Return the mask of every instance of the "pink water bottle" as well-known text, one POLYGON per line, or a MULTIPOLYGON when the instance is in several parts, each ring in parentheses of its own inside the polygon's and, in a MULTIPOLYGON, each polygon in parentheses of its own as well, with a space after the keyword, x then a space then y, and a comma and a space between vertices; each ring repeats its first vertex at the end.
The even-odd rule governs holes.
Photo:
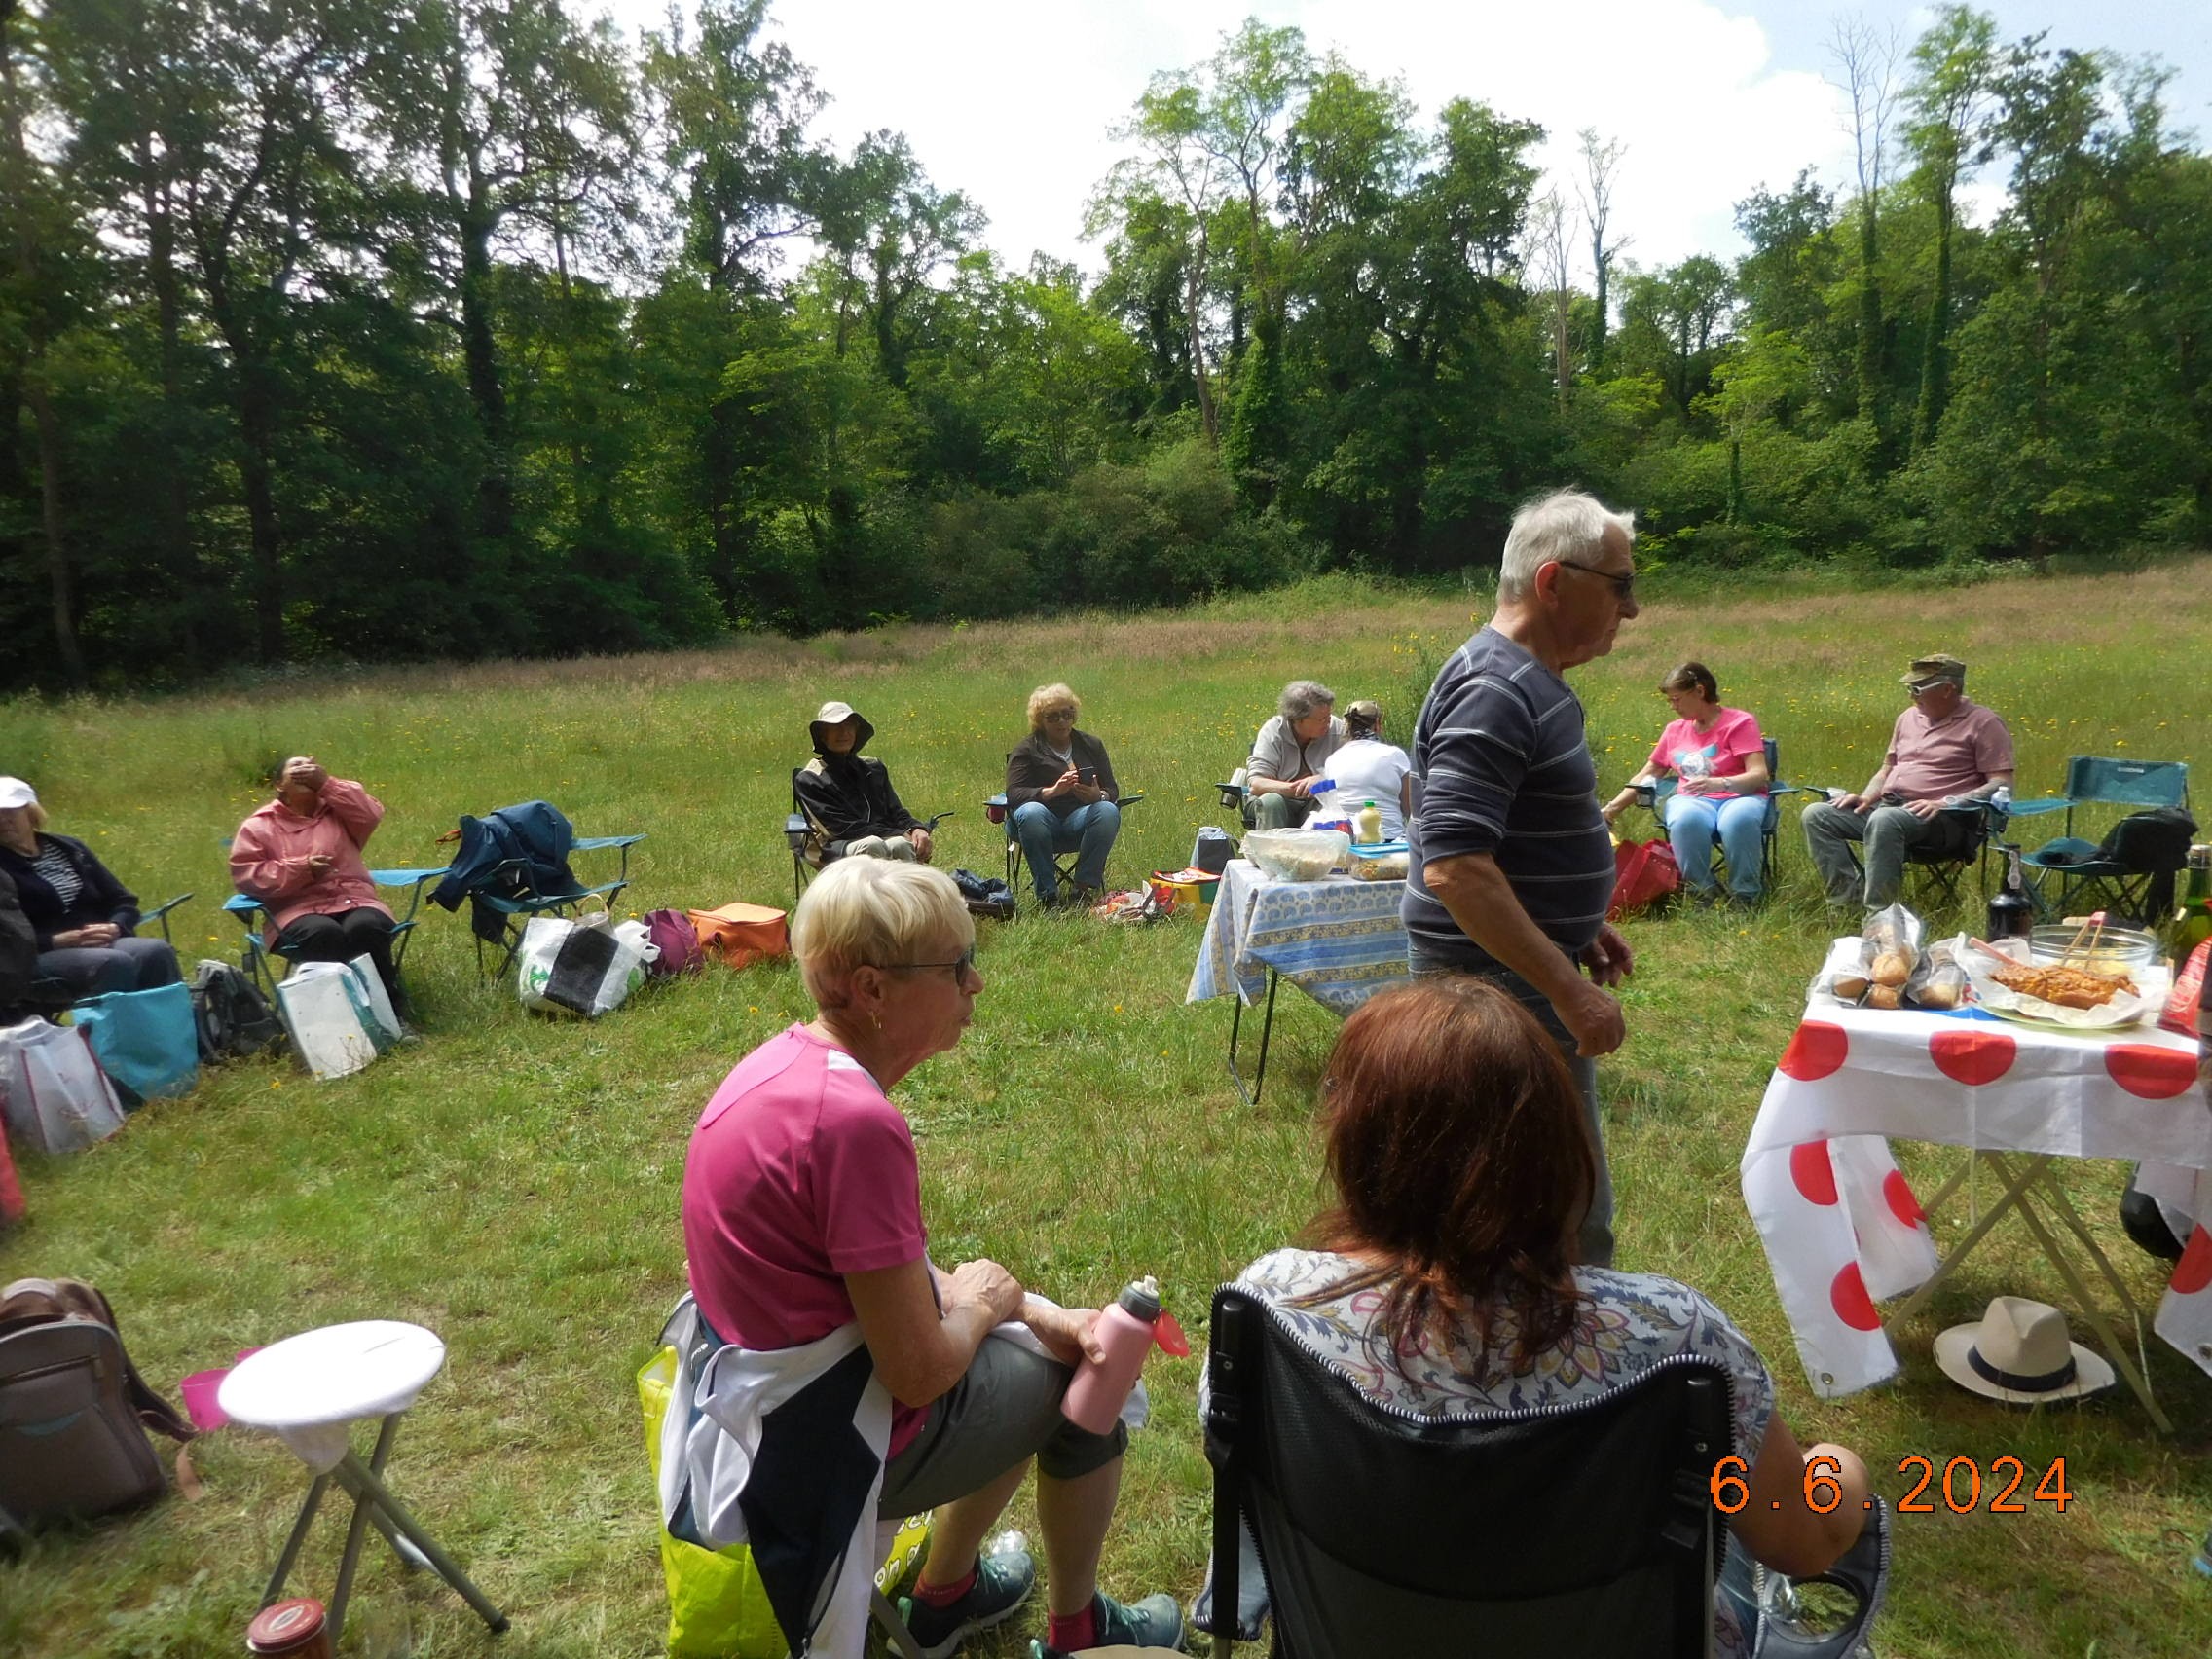
POLYGON ((1062 1414, 1069 1421, 1092 1434, 1107 1434, 1132 1391, 1155 1341, 1162 1310, 1156 1280, 1150 1276, 1126 1286, 1116 1303, 1100 1314, 1094 1330, 1106 1351, 1102 1362, 1084 1361, 1062 1398, 1062 1414))

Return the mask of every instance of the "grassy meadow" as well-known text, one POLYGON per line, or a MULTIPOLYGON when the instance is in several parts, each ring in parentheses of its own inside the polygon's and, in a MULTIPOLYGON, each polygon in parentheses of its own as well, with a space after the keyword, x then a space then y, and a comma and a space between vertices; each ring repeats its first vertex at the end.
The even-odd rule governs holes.
MULTIPOLYGON (((808 1008, 789 964, 653 986, 596 1025, 526 1015, 507 986, 479 984, 464 917, 428 912, 406 964, 425 1038, 352 1079, 319 1085, 274 1059, 226 1066, 95 1150, 56 1163, 18 1155, 32 1219, 0 1241, 0 1275, 76 1274, 113 1295, 134 1358, 156 1386, 310 1326, 368 1316, 417 1319, 444 1337, 450 1359, 398 1436, 392 1484, 514 1622, 495 1643, 459 1600, 369 1540, 345 1647, 355 1655, 551 1659, 658 1653, 666 1616, 633 1379, 684 1277, 677 1202, 685 1140, 702 1102, 739 1055, 808 1008)), ((457 815, 543 794, 590 834, 644 830, 623 909, 791 899, 781 822, 811 709, 831 695, 859 705, 912 809, 959 813, 940 830, 940 863, 996 872, 1003 840, 982 815, 1033 684, 1066 678, 1141 804, 1128 814, 1114 875, 1179 866, 1282 681, 1301 674, 1385 703, 1389 737, 1406 737, 1426 672, 1488 608, 1480 596, 1410 596, 1339 581, 1171 614, 909 630, 658 657, 357 674, 164 701, 0 704, 0 769, 34 781, 58 830, 86 836, 146 903, 195 890, 175 919, 181 954, 236 956, 221 848, 275 757, 311 752, 386 801, 372 863, 431 866, 457 815)), ((1894 1502, 1903 1456, 2068 1459, 2066 1511, 1899 1517, 1894 1595, 1875 1641, 1883 1655, 2202 1656, 2212 1639, 2212 1588, 2189 1570, 2190 1543, 2212 1524, 2212 1382, 2146 1332, 2152 1378, 2178 1432, 2160 1437, 2124 1387, 2046 1412, 2018 1412, 1962 1393, 1932 1363, 1931 1338, 2006 1290, 2065 1299, 2025 1234, 2009 1223, 1903 1338, 1901 1379, 1840 1403, 1810 1396, 1736 1182, 1740 1149, 1827 935, 1801 839, 1786 821, 1779 902, 1751 917, 1690 913, 1635 923, 1628 1045, 1603 1068, 1622 1265, 1682 1277, 1727 1308, 1767 1357, 1795 1429, 1860 1448, 1894 1502)), ((1096 1302, 1149 1271, 1196 1335, 1213 1285, 1297 1232, 1319 1203, 1310 1089, 1335 1021, 1286 990, 1263 1105, 1237 1104, 1222 1066, 1231 1006, 1183 1004, 1198 932, 1180 920, 1141 931, 1031 914, 980 928, 985 988, 968 1040, 904 1083, 938 1261, 986 1254, 1063 1302, 1096 1302)), ((1637 766, 1668 713, 1652 688, 1667 666, 1694 655, 1780 740, 1786 777, 1857 787, 1877 762, 1908 657, 1941 648, 1972 664, 1972 693, 2012 722, 2023 795, 2054 793, 2073 752, 2212 760, 2212 559, 2131 572, 1856 591, 1805 580, 1714 591, 1658 582, 1612 656, 1577 672, 1607 791, 1637 766)), ((0 1560, 0 1655, 73 1656, 234 1653, 305 1485, 301 1467, 271 1439, 232 1429, 194 1448, 205 1492, 0 1560)), ((1198 1360, 1155 1363, 1155 1426, 1135 1441, 1105 1578, 1121 1594, 1198 1588, 1210 1494, 1195 1416, 1198 1360)), ((2077 1161, 2065 1179, 2148 1310, 2163 1278, 2112 1220, 2123 1168, 2077 1161)), ((326 1506, 295 1586, 327 1597, 345 1526, 326 1506)), ((974 1652, 1014 1655, 1043 1627, 1042 1599, 974 1652)), ((1899 1147, 1925 1193, 1961 1155, 1899 1147)))

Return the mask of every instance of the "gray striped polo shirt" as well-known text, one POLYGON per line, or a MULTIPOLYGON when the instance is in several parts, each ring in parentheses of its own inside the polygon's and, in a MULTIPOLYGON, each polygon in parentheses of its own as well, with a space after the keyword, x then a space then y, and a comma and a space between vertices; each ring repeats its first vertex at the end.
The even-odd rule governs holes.
POLYGON ((1594 940, 1610 901, 1616 870, 1609 838, 1597 799, 1595 763, 1587 748, 1583 706, 1565 681, 1520 645, 1486 625, 1449 659, 1434 682, 1417 724, 1412 752, 1420 786, 1417 820, 1409 830, 1411 873, 1400 912, 1417 952, 1476 971, 1496 972, 1500 965, 1466 937, 1421 880, 1422 861, 1470 854, 1493 855, 1530 919, 1572 958, 1594 940))

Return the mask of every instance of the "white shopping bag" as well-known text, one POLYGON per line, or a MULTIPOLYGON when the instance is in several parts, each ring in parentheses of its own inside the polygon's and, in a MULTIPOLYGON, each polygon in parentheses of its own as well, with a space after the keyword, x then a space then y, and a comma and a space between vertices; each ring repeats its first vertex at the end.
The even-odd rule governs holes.
POLYGON ((518 954, 517 994, 524 1007, 594 1017, 616 1008, 645 977, 645 955, 635 931, 613 927, 604 911, 577 921, 539 915, 528 923, 518 954))
POLYGON ((299 965, 277 987, 277 1005, 297 1054, 319 1081, 346 1076, 364 1068, 398 1038, 401 1028, 371 959, 364 955, 347 963, 312 962, 299 965))
POLYGON ((53 1156, 77 1151, 102 1140, 122 1126, 124 1115, 117 1096, 82 1031, 35 1017, 0 1031, 0 1099, 10 1138, 53 1156))

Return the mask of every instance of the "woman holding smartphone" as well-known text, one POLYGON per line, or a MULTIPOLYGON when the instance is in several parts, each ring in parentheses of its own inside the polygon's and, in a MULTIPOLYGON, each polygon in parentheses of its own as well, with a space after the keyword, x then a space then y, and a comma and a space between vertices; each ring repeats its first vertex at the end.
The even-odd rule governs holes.
POLYGON ((1028 698, 1029 735, 1008 756, 1005 792, 1014 837, 1019 841, 1040 903, 1050 908, 1062 903, 1088 906, 1103 888, 1105 865, 1120 829, 1119 790, 1106 750, 1096 737, 1075 727, 1081 705, 1069 685, 1057 682, 1038 687, 1028 698), (1080 853, 1072 877, 1072 893, 1061 895, 1053 854, 1080 853))

